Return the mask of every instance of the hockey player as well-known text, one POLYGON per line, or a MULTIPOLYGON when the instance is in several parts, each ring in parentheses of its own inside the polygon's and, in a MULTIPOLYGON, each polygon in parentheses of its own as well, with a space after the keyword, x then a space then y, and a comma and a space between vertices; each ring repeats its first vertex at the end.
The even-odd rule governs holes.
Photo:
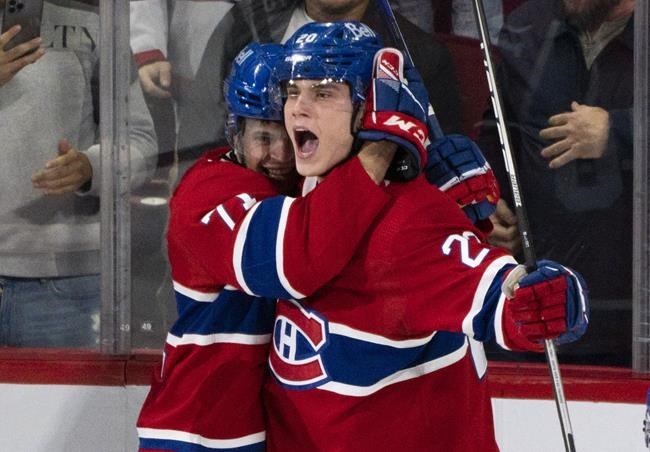
MULTIPOLYGON (((253 205, 256 201, 279 193, 295 193, 297 184, 292 148, 281 122, 281 102, 278 86, 273 83, 273 69, 282 46, 251 44, 239 53, 225 88, 230 113, 227 126, 231 149, 219 149, 209 152, 189 170, 176 190, 170 205, 169 254, 179 315, 167 338, 161 367, 156 374, 137 423, 141 451, 194 451, 217 450, 264 451, 265 434, 260 395, 274 318, 274 299, 255 298, 224 284, 235 276, 223 270, 233 266, 219 264, 227 253, 222 248, 230 244, 231 231, 238 214, 253 205), (214 223, 226 226, 220 231, 212 227, 214 223)), ((388 201, 388 196, 378 187, 394 154, 395 145, 391 143, 368 143, 355 159, 331 174, 331 182, 308 200, 298 199, 293 203, 292 216, 307 219, 312 211, 321 216, 331 208, 355 214, 355 221, 331 223, 325 231, 314 231, 329 241, 339 235, 343 253, 334 248, 322 250, 320 244, 305 250, 296 243, 288 249, 295 254, 323 257, 323 266, 314 266, 325 281, 339 273, 375 217, 388 201), (345 193, 344 186, 351 182, 364 188, 365 197, 353 199, 339 196, 337 202, 330 192, 345 193)), ((302 233, 303 222, 288 221, 287 229, 293 236, 302 233)))
MULTIPOLYGON (((390 199, 366 231, 366 236, 336 277, 324 280, 318 272, 326 263, 301 259, 290 244, 298 243, 304 248, 347 250, 342 237, 314 234, 294 235, 299 229, 288 230, 293 206, 290 198, 275 198, 255 203, 235 230, 233 263, 238 285, 248 293, 283 298, 277 305, 269 362, 272 375, 265 384, 264 400, 267 411, 267 450, 441 451, 498 450, 494 435, 490 400, 486 379, 487 363, 481 342, 494 339, 505 349, 543 351, 542 339, 555 339, 559 344, 579 338, 586 330, 588 306, 585 286, 578 274, 554 262, 540 261, 536 270, 526 275, 504 251, 486 244, 483 234, 467 220, 450 198, 419 177, 409 182, 362 186, 351 180, 346 188, 352 201, 382 190, 390 199)), ((360 59, 374 33, 357 22, 305 25, 287 42, 286 70, 282 76, 288 91, 283 117, 294 147, 298 172, 307 177, 303 191, 319 185, 304 197, 319 196, 348 163, 354 140, 382 139, 395 141, 410 152, 413 165, 423 162, 426 138, 426 96, 415 68, 405 67, 401 54, 393 49, 378 52, 374 73, 368 60, 360 59), (369 84, 370 95, 360 129, 355 119, 369 84)), ((356 223, 356 215, 344 215, 340 221, 356 223)))
MULTIPOLYGON (((182 251, 182 243, 177 243, 172 224, 168 235, 170 260, 179 316, 169 332, 164 349, 162 365, 152 380, 151 389, 141 411, 137 424, 141 451, 166 450, 170 451, 242 448, 241 450, 264 450, 264 430, 258 390, 264 371, 263 359, 267 355, 269 327, 274 311, 274 299, 258 299, 224 287, 223 283, 207 275, 197 260, 182 251)), ((267 196, 294 189, 297 181, 291 147, 281 122, 280 109, 272 102, 273 90, 270 68, 280 53, 277 46, 252 45, 243 51, 234 66, 226 93, 229 101, 232 149, 222 148, 208 152, 188 173, 173 196, 170 207, 171 222, 180 216, 196 216, 198 212, 209 212, 223 199, 229 198, 243 191, 243 185, 251 192, 267 196)))

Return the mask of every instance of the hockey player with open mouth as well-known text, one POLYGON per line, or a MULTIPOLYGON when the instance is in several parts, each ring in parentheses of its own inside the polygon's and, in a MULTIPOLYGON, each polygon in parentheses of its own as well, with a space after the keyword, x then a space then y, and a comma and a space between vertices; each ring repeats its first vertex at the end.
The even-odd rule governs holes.
MULTIPOLYGON (((586 286, 578 274, 555 262, 539 261, 536 270, 527 275, 510 255, 487 244, 484 236, 449 197, 418 175, 413 179, 363 187, 350 180, 345 189, 350 200, 366 197, 380 189, 390 198, 340 272, 328 281, 317 272, 324 263, 308 254, 295 254, 295 242, 304 249, 343 250, 342 237, 332 238, 325 233, 296 235, 285 228, 292 215, 292 199, 276 198, 255 203, 235 230, 233 264, 238 286, 250 294, 278 297, 269 362, 272 375, 264 385, 268 450, 440 451, 497 450, 486 378, 487 364, 481 342, 494 340, 508 350, 543 351, 543 339, 554 339, 559 343, 577 340, 586 330, 588 311, 586 286)), ((416 70, 404 62, 400 51, 382 48, 371 29, 357 22, 304 25, 286 44, 284 64, 279 76, 287 91, 283 117, 295 150, 297 171, 307 178, 302 192, 305 197, 317 196, 350 161, 356 140, 389 140, 401 146, 396 161, 421 169, 427 157, 427 98, 416 70)), ((330 215, 354 224, 357 215, 341 215, 333 205, 330 215)))
MULTIPOLYGON (((295 194, 299 187, 292 146, 282 123, 282 102, 273 70, 282 54, 280 45, 252 43, 240 52, 224 89, 230 112, 227 124, 230 147, 209 151, 188 171, 175 192, 170 205, 170 221, 168 235, 169 255, 179 316, 167 337, 161 368, 157 370, 137 423, 141 451, 166 450, 192 451, 217 450, 260 451, 265 449, 265 430, 260 392, 264 378, 274 317, 275 299, 254 297, 225 284, 236 279, 230 263, 224 261, 231 253, 232 229, 242 215, 259 200, 280 194, 295 194)), ((296 199, 291 212, 298 221, 291 220, 285 229, 295 237, 303 233, 304 219, 316 211, 322 218, 339 198, 337 210, 343 214, 356 216, 353 222, 334 222, 318 235, 329 240, 339 237, 343 251, 336 248, 322 249, 318 246, 305 250, 296 242, 292 250, 296 254, 314 256, 314 261, 322 260, 317 272, 326 281, 339 273, 389 198, 376 184, 382 182, 395 150, 394 143, 369 142, 356 159, 331 178, 332 183, 320 190, 318 196, 296 199), (340 195, 350 181, 365 188, 367 197, 349 200, 340 195)))

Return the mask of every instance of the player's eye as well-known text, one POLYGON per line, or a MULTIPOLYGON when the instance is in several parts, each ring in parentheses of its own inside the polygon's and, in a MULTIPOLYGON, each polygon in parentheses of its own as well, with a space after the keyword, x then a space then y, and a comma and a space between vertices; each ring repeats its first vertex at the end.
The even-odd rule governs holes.
POLYGON ((284 85, 284 95, 287 97, 291 97, 295 98, 299 95, 299 91, 298 87, 290 82, 289 82, 284 85))
POLYGON ((318 90, 316 94, 317 99, 327 99, 331 97, 332 95, 330 91, 328 90, 318 90))
POLYGON ((260 135, 256 136, 256 141, 258 144, 265 145, 270 145, 272 141, 271 137, 267 134, 262 134, 264 135, 260 135))

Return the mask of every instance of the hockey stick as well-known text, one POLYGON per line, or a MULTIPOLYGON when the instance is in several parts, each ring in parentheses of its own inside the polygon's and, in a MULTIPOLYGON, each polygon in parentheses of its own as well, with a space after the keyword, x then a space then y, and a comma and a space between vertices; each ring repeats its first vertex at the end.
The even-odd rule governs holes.
MULTIPOLYGON (((402 47, 401 49, 408 64, 414 67, 415 66, 409 50, 398 24, 392 8, 387 0, 377 0, 377 4, 388 27, 392 37, 395 42, 402 47)), ((433 108, 429 102, 428 109, 428 114, 430 119, 433 135, 432 139, 442 138, 444 134, 436 117, 433 108)))
MULTIPOLYGON (((496 82, 494 68, 490 52, 491 44, 482 0, 474 0, 473 4, 476 22, 479 30, 484 58, 484 64, 492 102, 497 124, 502 152, 509 177, 522 244, 525 266, 528 272, 536 268, 536 257, 532 242, 528 219, 521 195, 519 181, 502 107, 503 103, 496 82)), ((567 452, 575 452, 575 445, 569 415, 568 407, 564 394, 559 364, 554 343, 547 339, 544 343, 545 350, 554 391, 556 406, 561 426, 565 448, 567 452)))

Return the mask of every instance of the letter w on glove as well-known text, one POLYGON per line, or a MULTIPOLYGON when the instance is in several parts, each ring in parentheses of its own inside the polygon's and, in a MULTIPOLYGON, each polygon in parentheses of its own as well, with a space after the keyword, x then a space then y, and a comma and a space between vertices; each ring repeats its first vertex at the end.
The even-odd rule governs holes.
POLYGON ((585 333, 588 323, 589 308, 586 287, 581 275, 553 261, 542 260, 535 271, 526 274, 522 266, 517 266, 510 272, 503 285, 506 296, 502 313, 502 327, 504 343, 499 344, 510 350, 540 352, 544 350, 543 341, 552 338, 557 345, 575 341, 585 333))

